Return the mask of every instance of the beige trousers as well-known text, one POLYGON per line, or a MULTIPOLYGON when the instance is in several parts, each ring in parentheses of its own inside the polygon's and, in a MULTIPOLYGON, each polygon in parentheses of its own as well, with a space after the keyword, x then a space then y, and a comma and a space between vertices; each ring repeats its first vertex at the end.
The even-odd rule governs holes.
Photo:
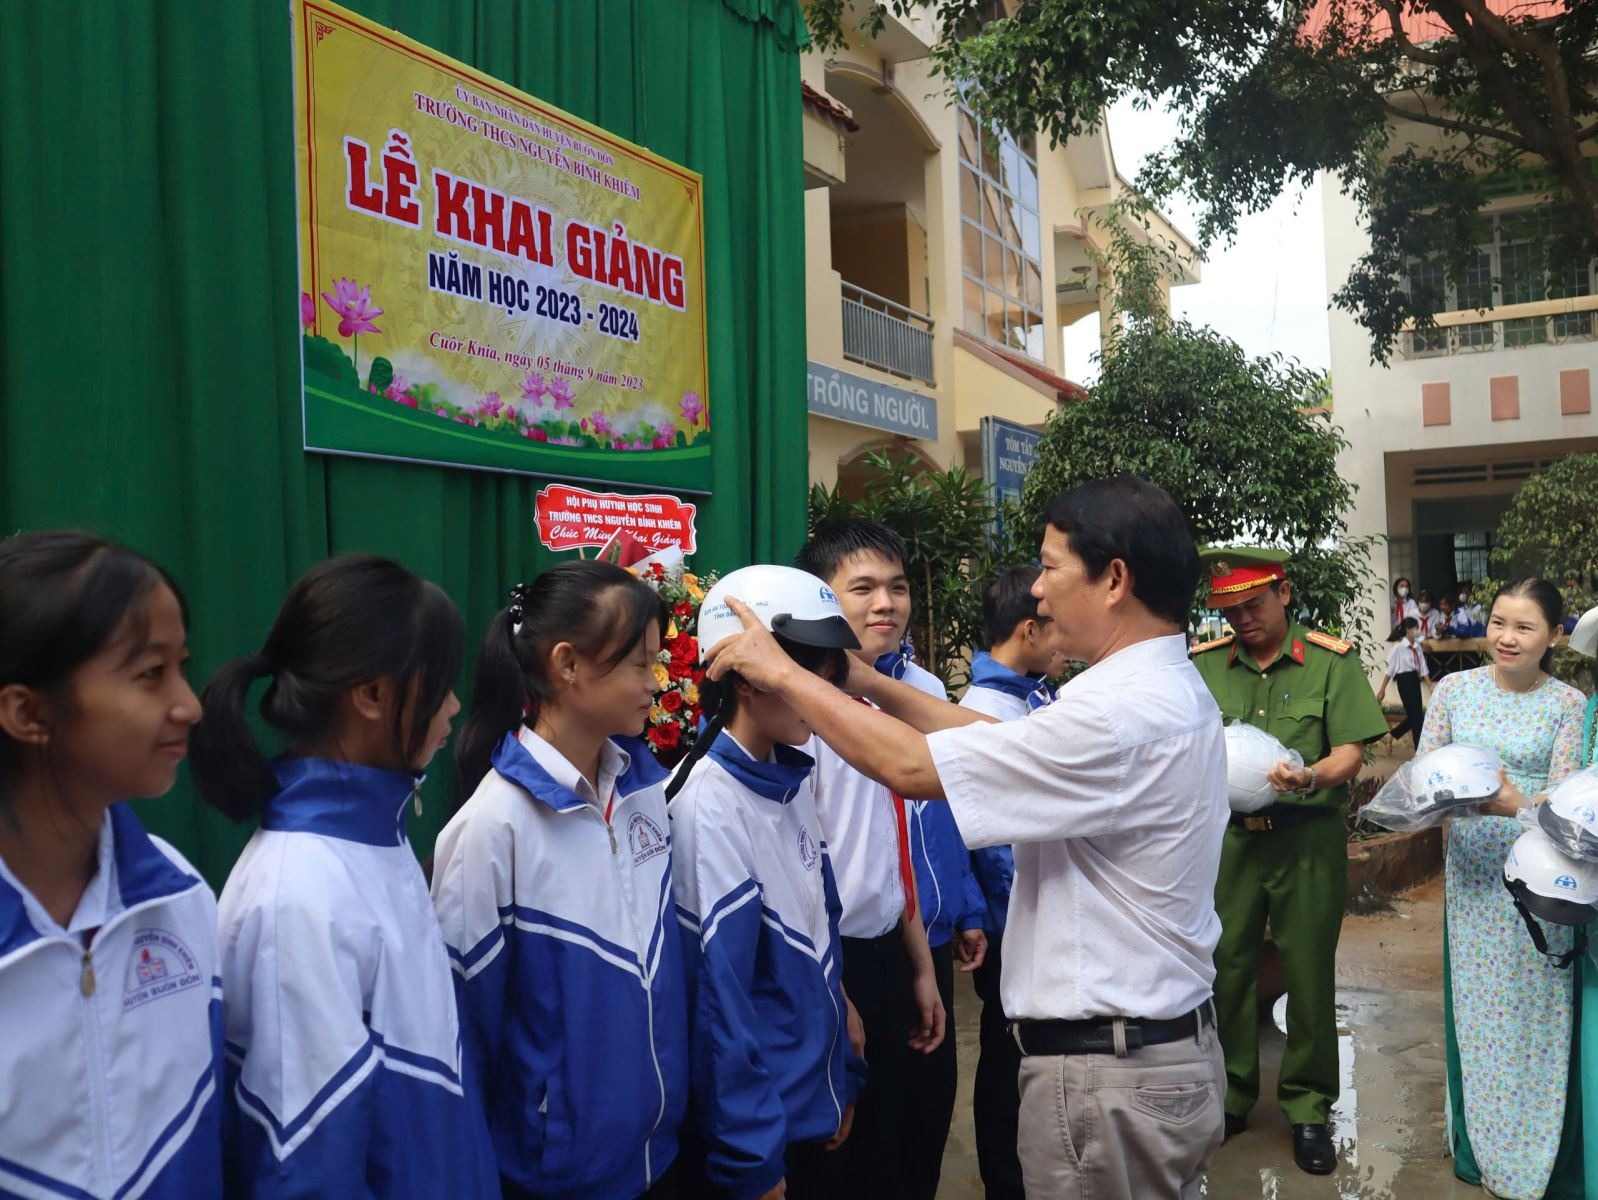
POLYGON ((1019 1153, 1028 1200, 1196 1200, 1213 1153, 1223 1140, 1226 1078, 1222 1052, 1213 1026, 1205 1026, 1199 1036, 1113 1055, 1025 1056, 1020 1069, 1019 1153))

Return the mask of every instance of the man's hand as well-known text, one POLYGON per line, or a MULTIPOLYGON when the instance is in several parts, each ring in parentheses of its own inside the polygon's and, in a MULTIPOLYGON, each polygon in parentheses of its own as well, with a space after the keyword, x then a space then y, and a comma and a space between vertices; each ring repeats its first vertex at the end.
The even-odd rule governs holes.
POLYGON ((1315 780, 1312 768, 1306 767, 1295 770, 1285 761, 1276 765, 1269 773, 1267 779, 1277 792, 1284 793, 1304 791, 1315 780))
POLYGON ((850 1103, 845 1109, 839 1127, 835 1134, 825 1145, 826 1151, 834 1151, 841 1147, 850 1135, 855 1108, 854 1103, 850 1103))
POLYGON ((961 962, 960 972, 965 973, 973 972, 981 966, 985 958, 988 943, 985 933, 981 928, 959 931, 954 941, 954 955, 961 962))
POLYGON ((851 1050, 857 1058, 865 1060, 865 1052, 866 1038, 863 1022, 856 1008, 845 994, 847 1012, 846 1017, 847 1034, 851 1050))
POLYGON ((795 669, 795 665, 749 607, 736 598, 728 597, 727 602, 742 623, 744 632, 723 640, 710 651, 707 661, 707 676, 713 680, 720 680, 730 672, 735 672, 757 689, 765 691, 778 691, 785 672, 795 669))
POLYGON ((917 971, 913 984, 914 997, 918 1015, 919 1027, 912 1030, 908 1040, 911 1048, 928 1055, 940 1045, 944 1038, 946 1014, 937 987, 935 977, 929 965, 926 969, 917 971))

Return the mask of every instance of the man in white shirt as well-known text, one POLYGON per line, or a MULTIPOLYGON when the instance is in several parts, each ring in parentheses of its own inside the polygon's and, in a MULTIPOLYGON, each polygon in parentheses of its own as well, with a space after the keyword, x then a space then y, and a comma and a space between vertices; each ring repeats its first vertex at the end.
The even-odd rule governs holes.
POLYGON ((1092 1195, 1098 1200, 1194 1197, 1223 1131, 1224 1069, 1211 1000, 1219 925, 1212 899, 1228 811, 1224 743, 1218 708, 1188 657, 1183 632, 1198 583, 1198 558, 1185 518, 1167 494, 1141 479, 1123 477, 1081 486, 1050 504, 1036 592, 1064 655, 1087 664, 1051 705, 1023 721, 999 725, 983 714, 945 704, 866 669, 852 669, 849 686, 881 707, 868 710, 793 664, 751 615, 743 615, 748 632, 722 644, 711 665, 713 677, 732 669, 757 686, 782 693, 840 756, 900 794, 949 800, 968 846, 1014 844, 1016 874, 1009 909, 1001 998, 1023 1052, 1019 1146, 1027 1193, 1038 1196, 1092 1195))

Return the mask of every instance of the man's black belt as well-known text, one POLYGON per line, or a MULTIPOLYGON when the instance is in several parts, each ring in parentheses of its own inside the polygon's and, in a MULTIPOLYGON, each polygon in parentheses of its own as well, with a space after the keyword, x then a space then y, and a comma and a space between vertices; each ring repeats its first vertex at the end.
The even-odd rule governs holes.
POLYGON ((1333 815, 1338 811, 1333 808, 1277 805, 1252 814, 1232 813, 1229 819, 1231 826, 1253 832, 1280 830, 1293 827, 1308 821, 1333 815))
MULTIPOLYGON (((1012 1023, 1011 1031, 1024 1056, 1049 1056, 1091 1054, 1116 1054, 1114 1018, 1093 1018, 1082 1020, 1026 1020, 1012 1023)), ((1202 1027, 1214 1024, 1213 1006, 1207 1002, 1179 1018, 1160 1020, 1124 1018, 1125 1049, 1129 1051, 1143 1047, 1170 1043, 1197 1036, 1202 1027)))

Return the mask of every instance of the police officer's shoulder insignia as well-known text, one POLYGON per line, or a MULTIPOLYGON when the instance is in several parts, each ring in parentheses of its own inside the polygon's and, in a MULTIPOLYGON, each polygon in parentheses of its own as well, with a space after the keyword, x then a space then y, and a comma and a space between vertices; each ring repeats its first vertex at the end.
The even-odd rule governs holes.
POLYGON ((1229 634, 1222 637, 1203 643, 1193 647, 1191 653, 1196 654, 1232 645, 1235 639, 1235 635, 1229 634))
POLYGON ((1315 645, 1341 656, 1345 655, 1353 649, 1353 644, 1319 631, 1308 631, 1306 635, 1306 640, 1315 645))

